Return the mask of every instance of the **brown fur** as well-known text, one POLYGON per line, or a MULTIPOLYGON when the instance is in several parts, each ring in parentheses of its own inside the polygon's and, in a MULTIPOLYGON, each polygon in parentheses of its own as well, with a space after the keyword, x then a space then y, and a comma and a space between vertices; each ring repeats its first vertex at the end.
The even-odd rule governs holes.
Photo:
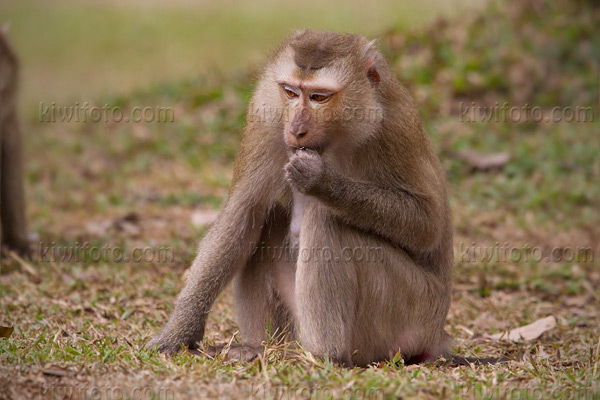
POLYGON ((416 107, 408 92, 393 76, 380 53, 364 37, 327 32, 301 31, 288 38, 274 55, 257 85, 250 109, 276 109, 284 118, 263 119, 249 114, 228 202, 203 240, 186 283, 167 326, 148 345, 168 354, 179 350, 181 345, 195 348, 204 335, 205 320, 217 295, 232 278, 234 282, 235 308, 245 348, 258 348, 266 338, 267 328, 299 338, 304 348, 319 356, 327 356, 346 365, 362 365, 390 358, 398 351, 407 359, 429 359, 447 353, 450 339, 443 329, 449 307, 453 263, 451 219, 444 172, 425 134, 416 107), (308 88, 298 101, 288 101, 277 80, 282 68, 289 64, 290 50, 297 78, 310 80, 324 71, 335 75, 340 88, 325 104, 315 105, 308 100, 308 88), (305 136, 291 134, 299 123, 284 115, 296 116, 300 110, 313 113, 305 136), (338 118, 346 108, 379 111, 381 119, 338 118), (344 255, 345 248, 362 250, 379 249, 378 258, 367 260, 344 255), (337 118, 326 121, 316 113, 326 108, 337 118), (326 249, 331 257, 305 255, 326 249))
POLYGON ((294 60, 297 66, 303 70, 318 70, 330 64, 341 54, 348 49, 355 45, 358 41, 358 36, 346 34, 340 34, 332 32, 320 32, 307 30, 293 36, 289 41, 289 45, 294 51, 294 60))

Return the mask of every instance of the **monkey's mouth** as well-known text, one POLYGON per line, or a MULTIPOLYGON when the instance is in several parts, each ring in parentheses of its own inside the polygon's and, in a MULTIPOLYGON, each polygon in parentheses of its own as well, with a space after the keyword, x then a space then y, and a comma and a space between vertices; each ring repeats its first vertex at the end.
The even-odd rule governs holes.
POLYGON ((316 152, 321 155, 323 150, 323 146, 295 146, 291 145, 289 146, 293 154, 296 154, 298 150, 303 151, 311 150, 316 152))

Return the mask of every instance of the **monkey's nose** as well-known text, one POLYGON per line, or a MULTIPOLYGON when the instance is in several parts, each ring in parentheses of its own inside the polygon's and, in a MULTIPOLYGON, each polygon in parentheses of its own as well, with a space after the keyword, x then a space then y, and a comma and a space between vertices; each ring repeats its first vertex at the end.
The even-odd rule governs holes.
POLYGON ((308 113, 303 111, 304 112, 296 113, 296 114, 289 127, 289 133, 297 139, 299 139, 307 135, 309 128, 310 124, 309 123, 310 117, 308 113))
POLYGON ((304 126, 295 126, 297 127, 292 126, 289 130, 290 135, 294 137, 296 139, 300 139, 307 135, 308 131, 308 129, 304 126))
POLYGON ((307 130, 304 130, 300 131, 291 133, 295 136, 295 137, 299 139, 303 137, 307 134, 307 130))
POLYGON ((301 137, 306 136, 306 132, 300 132, 303 134, 299 136, 298 132, 294 132, 290 130, 287 135, 287 140, 288 144, 292 147, 300 147, 302 146, 302 142, 301 137))

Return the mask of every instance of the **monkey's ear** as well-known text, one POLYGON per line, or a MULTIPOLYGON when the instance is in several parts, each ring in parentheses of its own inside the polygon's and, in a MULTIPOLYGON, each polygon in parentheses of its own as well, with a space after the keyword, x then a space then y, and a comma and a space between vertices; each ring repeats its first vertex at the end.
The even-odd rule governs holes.
POLYGON ((378 53, 375 47, 375 42, 374 40, 369 43, 365 52, 364 65, 367 77, 373 87, 376 87, 379 83, 381 79, 377 66, 378 62, 378 53))

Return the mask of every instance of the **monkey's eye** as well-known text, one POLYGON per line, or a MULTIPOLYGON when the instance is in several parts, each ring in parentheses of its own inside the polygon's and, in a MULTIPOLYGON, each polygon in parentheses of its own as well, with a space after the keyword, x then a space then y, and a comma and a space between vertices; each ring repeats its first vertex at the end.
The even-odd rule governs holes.
POLYGON ((329 100, 330 98, 330 96, 328 95, 315 93, 310 96, 310 98, 311 100, 319 103, 323 103, 329 100))
POLYGON ((287 86, 283 86, 283 89, 286 94, 288 98, 297 98, 299 95, 294 91, 288 87, 287 86))

